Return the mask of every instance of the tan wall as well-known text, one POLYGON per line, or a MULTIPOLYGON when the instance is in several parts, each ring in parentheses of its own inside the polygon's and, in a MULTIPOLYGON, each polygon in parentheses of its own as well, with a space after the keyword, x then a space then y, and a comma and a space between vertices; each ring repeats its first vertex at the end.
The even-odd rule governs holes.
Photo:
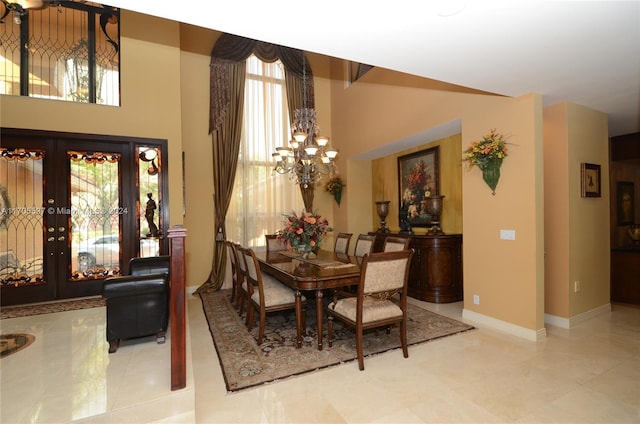
MULTIPOLYGON (((544 327, 543 223, 542 174, 542 101, 539 95, 530 95, 515 99, 433 87, 412 77, 377 68, 360 81, 347 88, 341 80, 332 84, 332 111, 333 139, 348 164, 346 199, 347 211, 341 210, 349 218, 349 231, 358 232, 368 223, 367 231, 374 230, 372 209, 375 193, 372 173, 350 171, 357 167, 359 171, 367 169, 360 157, 371 152, 449 122, 460 120, 462 127, 459 152, 494 128, 512 137, 511 153, 502 166, 502 175, 495 197, 484 183, 477 169, 462 173, 462 214, 464 233, 464 308, 535 331, 544 327), (499 240, 499 229, 516 229, 516 241, 499 240), (473 294, 480 295, 480 305, 473 305, 473 294), (362 194, 368 188, 371 195, 362 194)), ((385 183, 386 191, 397 185, 397 176, 385 183)), ((339 74, 342 64, 336 60, 332 71, 339 74)))
POLYGON ((569 102, 567 106, 569 151, 568 162, 569 197, 569 282, 580 281, 581 289, 579 294, 570 289, 570 306, 569 315, 572 317, 609 303, 610 295, 610 236, 608 134, 607 115, 569 102), (595 198, 582 198, 580 192, 580 163, 600 164, 601 168, 601 186, 602 196, 595 198))
POLYGON ((570 228, 568 224, 570 219, 569 200, 568 144, 568 122, 566 103, 544 108, 544 178, 546 183, 545 198, 545 256, 545 312, 555 316, 569 318, 569 232, 570 228))
POLYGON ((198 27, 187 25, 181 25, 180 30, 181 54, 182 132, 184 156, 185 196, 186 201, 184 224, 188 232, 186 241, 187 263, 190 286, 198 286, 207 280, 212 267, 215 235, 213 198, 214 194, 213 173, 212 140, 209 134, 209 67, 211 50, 220 33, 198 27))

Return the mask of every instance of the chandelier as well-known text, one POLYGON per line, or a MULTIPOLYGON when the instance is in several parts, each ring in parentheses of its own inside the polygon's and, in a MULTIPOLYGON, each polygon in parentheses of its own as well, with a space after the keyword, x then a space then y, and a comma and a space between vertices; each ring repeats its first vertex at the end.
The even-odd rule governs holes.
POLYGON ((9 13, 13 13, 13 19, 14 23, 20 25, 22 21, 22 17, 26 15, 28 9, 40 9, 45 7, 43 0, 2 0, 2 2, 4 7, 2 16, 0 18, 0 23, 4 23, 4 19, 9 13))
POLYGON ((307 188, 323 178, 323 176, 333 173, 336 169, 335 160, 339 151, 328 147, 329 138, 320 135, 320 129, 316 120, 316 110, 306 107, 307 102, 306 91, 306 60, 303 55, 303 108, 295 110, 293 122, 291 126, 292 138, 289 143, 289 147, 277 147, 272 155, 275 161, 274 172, 281 174, 288 174, 290 180, 307 188))

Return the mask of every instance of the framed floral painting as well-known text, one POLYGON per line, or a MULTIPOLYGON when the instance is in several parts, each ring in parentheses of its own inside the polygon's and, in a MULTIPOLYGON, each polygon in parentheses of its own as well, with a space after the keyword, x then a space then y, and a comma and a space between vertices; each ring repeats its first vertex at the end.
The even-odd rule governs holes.
POLYGON ((426 206, 426 198, 432 196, 439 195, 440 190, 439 175, 439 146, 398 157, 399 204, 400 214, 405 217, 413 227, 427 227, 431 226, 432 216, 427 213, 426 206))

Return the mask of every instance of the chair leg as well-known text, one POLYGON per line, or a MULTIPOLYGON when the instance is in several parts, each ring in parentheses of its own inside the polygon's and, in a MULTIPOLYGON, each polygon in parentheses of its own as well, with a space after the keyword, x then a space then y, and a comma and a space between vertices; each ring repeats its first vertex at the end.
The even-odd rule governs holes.
POLYGON ((245 300, 244 293, 240 293, 239 297, 238 298, 236 308, 237 306, 238 312, 241 316, 244 310, 245 300))
POLYGON ((160 332, 156 334, 156 339, 158 344, 162 344, 166 342, 165 332, 160 332))
POLYGON ((362 371, 364 370, 363 346, 363 331, 361 327, 360 329, 356 329, 356 344, 359 370, 362 371))
POLYGON ((328 343, 329 347, 332 347, 333 333, 333 316, 329 316, 328 319, 328 343))
POLYGON ((249 332, 253 328, 254 320, 254 314, 255 312, 252 304, 250 302, 247 306, 247 314, 245 323, 249 332))
POLYGON ((258 341, 258 345, 261 345, 263 341, 265 331, 265 327, 266 315, 264 311, 261 311, 260 316, 259 330, 258 341))
POLYGON ((108 341, 109 343, 109 348, 108 352, 111 353, 115 353, 119 347, 120 339, 117 339, 108 341))
POLYGON ((403 354, 404 358, 408 358, 408 346, 407 342, 406 325, 406 321, 407 320, 403 319, 400 324, 401 346, 402 346, 403 354))
POLYGON ((235 282, 233 282, 232 289, 230 297, 230 303, 233 305, 236 299, 236 291, 237 291, 235 282))

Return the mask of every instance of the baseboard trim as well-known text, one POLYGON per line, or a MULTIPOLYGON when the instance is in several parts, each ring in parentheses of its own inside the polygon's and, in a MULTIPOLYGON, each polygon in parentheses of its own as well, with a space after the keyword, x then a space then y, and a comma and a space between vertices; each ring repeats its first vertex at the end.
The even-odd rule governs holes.
POLYGON ((612 304, 608 303, 595 308, 570 318, 559 317, 554 315, 548 314, 545 313, 545 323, 566 329, 570 329, 581 323, 598 315, 611 312, 611 305, 612 304))
POLYGON ((510 323, 472 311, 464 308, 462 314, 463 318, 492 328, 501 331, 535 342, 546 338, 546 329, 543 328, 536 330, 529 329, 510 323))

